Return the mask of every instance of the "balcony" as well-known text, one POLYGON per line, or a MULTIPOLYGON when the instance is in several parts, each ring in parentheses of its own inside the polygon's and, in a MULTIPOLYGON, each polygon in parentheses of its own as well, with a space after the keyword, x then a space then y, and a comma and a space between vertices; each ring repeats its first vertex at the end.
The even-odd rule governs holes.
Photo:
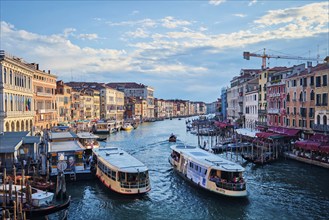
POLYGON ((314 124, 313 123, 312 129, 317 131, 328 132, 329 132, 329 125, 314 124))
POLYGON ((53 109, 39 109, 35 112, 38 114, 49 113, 53 113, 57 111, 53 109))
POLYGON ((280 110, 278 109, 268 109, 268 114, 279 114, 280 110))
POLYGON ((37 95, 38 96, 51 97, 54 95, 50 93, 41 92, 37 92, 36 96, 37 95))
POLYGON ((262 126, 267 127, 267 122, 261 122, 257 121, 255 122, 256 126, 262 126))
POLYGON ((35 111, 23 111, 25 112, 19 111, 13 111, 11 112, 2 112, 0 113, 0 117, 13 117, 17 118, 26 117, 33 117, 35 115, 35 111))
POLYGON ((267 115, 267 111, 265 110, 258 110, 258 114, 261 115, 267 115))

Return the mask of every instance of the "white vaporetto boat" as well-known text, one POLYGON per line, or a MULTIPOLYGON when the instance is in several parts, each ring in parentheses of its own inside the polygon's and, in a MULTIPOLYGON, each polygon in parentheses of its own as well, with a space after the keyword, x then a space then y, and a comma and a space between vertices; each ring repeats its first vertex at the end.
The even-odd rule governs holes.
POLYGON ((80 132, 78 133, 77 134, 79 142, 83 145, 81 146, 86 147, 84 148, 89 149, 98 148, 99 146, 99 142, 98 144, 97 138, 99 138, 99 136, 93 134, 88 132, 80 132))
POLYGON ((218 194, 233 197, 242 197, 247 196, 246 183, 242 175, 245 169, 240 165, 203 150, 197 147, 181 145, 171 145, 172 152, 169 158, 169 162, 173 167, 182 177, 201 188, 205 189, 218 194))
POLYGON ((93 149, 94 160, 95 164, 96 172, 96 176, 102 181, 105 186, 118 193, 123 194, 128 194, 133 195, 146 193, 151 190, 148 169, 144 164, 126 152, 119 148, 111 147, 107 148, 101 148, 93 149))

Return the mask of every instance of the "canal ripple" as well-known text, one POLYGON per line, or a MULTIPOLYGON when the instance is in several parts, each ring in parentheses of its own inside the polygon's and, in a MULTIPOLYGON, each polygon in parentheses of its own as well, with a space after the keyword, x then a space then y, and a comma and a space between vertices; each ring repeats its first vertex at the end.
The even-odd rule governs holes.
MULTIPOLYGON (((248 186, 248 197, 244 199, 234 199, 214 195, 196 188, 187 183, 174 172, 168 161, 171 145, 168 141, 170 134, 174 133, 178 138, 178 142, 194 145, 198 143, 196 136, 185 131, 185 121, 176 119, 150 123, 144 123, 135 130, 128 132, 121 131, 116 134, 111 134, 107 143, 102 143, 102 147, 107 146, 121 147, 144 163, 149 169, 152 190, 143 197, 129 197, 116 194, 105 187, 98 180, 67 183, 68 192, 72 195, 72 201, 69 211, 69 219, 185 219, 288 219, 328 219, 329 213, 329 171, 324 169, 293 161, 283 159, 272 164, 261 166, 256 166, 249 163, 240 163, 246 169, 245 176, 248 186)), ((221 155, 225 158, 225 154, 221 155)))

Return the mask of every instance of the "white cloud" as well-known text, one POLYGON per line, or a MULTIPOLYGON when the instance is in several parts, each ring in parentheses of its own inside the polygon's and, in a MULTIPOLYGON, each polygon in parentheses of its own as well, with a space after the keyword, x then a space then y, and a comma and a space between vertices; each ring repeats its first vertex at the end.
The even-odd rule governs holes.
POLYGON ((99 38, 97 34, 80 34, 76 37, 79 39, 86 40, 94 40, 99 38))
POLYGON ((233 16, 244 18, 242 17, 246 17, 246 14, 233 14, 233 16))
POLYGON ((172 29, 172 28, 176 28, 180 26, 187 26, 191 25, 191 22, 184 20, 178 20, 170 16, 168 16, 160 20, 163 22, 162 25, 164 27, 172 29))
POLYGON ((141 13, 137 10, 134 10, 131 14, 131 15, 135 15, 141 13))
POLYGON ((107 22, 108 25, 113 26, 134 26, 151 27, 155 27, 156 25, 156 21, 155 21, 151 19, 143 19, 141 20, 128 21, 116 22, 107 22))
POLYGON ((250 0, 248 4, 248 6, 251 6, 257 3, 257 0, 250 0))
POLYGON ((128 37, 139 38, 147 38, 149 35, 145 30, 141 28, 137 28, 135 31, 131 32, 127 32, 126 34, 128 37))
POLYGON ((227 1, 225 0, 210 0, 209 3, 209 4, 217 6, 227 1))
POLYGON ((315 22, 321 24, 328 23, 328 12, 329 2, 322 2, 320 3, 316 3, 310 4, 300 7, 290 8, 275 10, 270 10, 266 15, 255 21, 256 24, 267 25, 274 25, 291 22, 294 23, 306 22, 310 24, 315 22))
POLYGON ((67 37, 74 34, 75 31, 76 33, 76 29, 74 28, 68 28, 64 29, 63 33, 64 31, 64 37, 67 37))

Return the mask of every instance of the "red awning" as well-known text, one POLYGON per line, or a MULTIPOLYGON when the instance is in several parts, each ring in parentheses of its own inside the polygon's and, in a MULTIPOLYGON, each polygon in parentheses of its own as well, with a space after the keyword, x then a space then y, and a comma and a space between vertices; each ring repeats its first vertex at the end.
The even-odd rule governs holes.
POLYGON ((320 146, 319 149, 320 152, 329 153, 329 145, 322 145, 324 146, 320 146))
POLYGON ((216 121, 215 124, 216 126, 222 128, 226 128, 232 126, 234 126, 228 123, 216 121))
POLYGON ((307 140, 309 141, 296 141, 295 145, 297 148, 301 148, 305 150, 316 151, 320 150, 319 149, 320 143, 318 142, 311 141, 307 140))
POLYGON ((256 136, 260 138, 265 138, 266 139, 272 136, 279 136, 279 134, 277 134, 270 132, 258 132, 260 133, 256 133, 256 136))
POLYGON ((314 134, 314 135, 310 137, 310 141, 311 140, 319 142, 329 143, 329 135, 319 134, 314 134))
POLYGON ((301 131, 298 129, 294 129, 282 127, 278 127, 272 126, 267 130, 269 131, 276 132, 274 133, 284 134, 290 136, 295 136, 301 131))

